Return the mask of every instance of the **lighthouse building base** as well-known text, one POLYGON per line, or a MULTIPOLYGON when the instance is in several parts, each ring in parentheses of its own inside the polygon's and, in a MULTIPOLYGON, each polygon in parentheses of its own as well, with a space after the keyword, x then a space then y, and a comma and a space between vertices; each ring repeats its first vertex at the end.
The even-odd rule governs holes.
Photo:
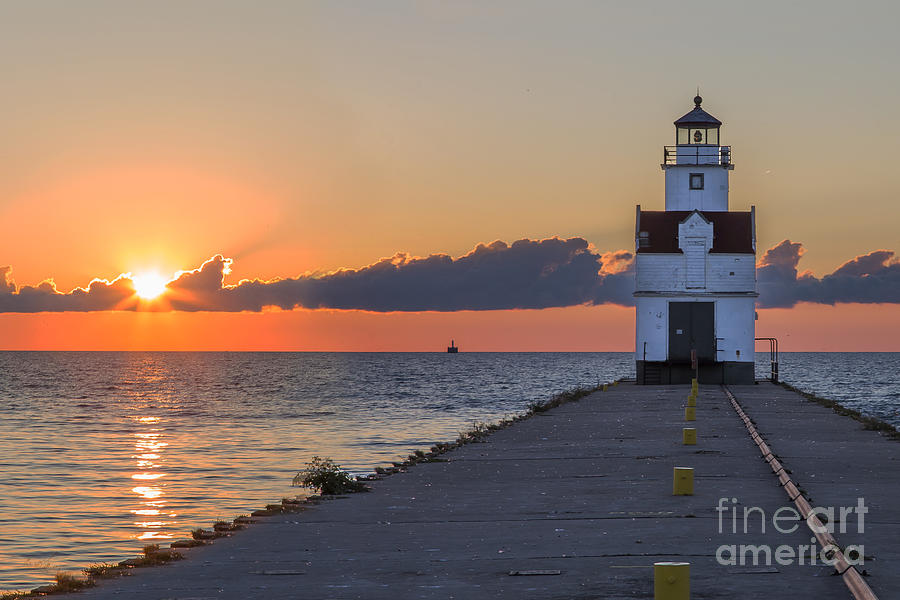
MULTIPOLYGON (((656 362, 639 360, 636 363, 636 372, 637 384, 642 385, 665 384, 689 384, 696 374, 689 363, 656 362)), ((706 384, 732 384, 736 385, 753 384, 755 380, 754 362, 725 361, 721 362, 703 363, 699 365, 699 383, 706 384)))

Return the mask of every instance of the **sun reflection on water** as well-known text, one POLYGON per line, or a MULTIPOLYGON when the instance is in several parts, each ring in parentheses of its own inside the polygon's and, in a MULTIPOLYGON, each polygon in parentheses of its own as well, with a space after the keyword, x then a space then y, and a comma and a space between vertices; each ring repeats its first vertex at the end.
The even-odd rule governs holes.
MULTIPOLYGON (((132 455, 138 472, 132 473, 129 478, 136 481, 147 481, 148 485, 139 485, 130 489, 139 497, 140 502, 137 508, 130 510, 137 518, 157 517, 157 520, 137 520, 132 523, 140 532, 135 536, 139 540, 161 540, 170 539, 175 536, 160 530, 172 525, 171 521, 159 520, 165 513, 166 502, 163 498, 165 485, 158 481, 167 475, 162 470, 163 452, 168 445, 163 439, 163 427, 151 427, 134 433, 134 445, 136 454, 132 455)), ((135 422, 141 426, 158 425, 162 423, 160 417, 153 416, 134 417, 135 422)), ((169 517, 174 517, 176 513, 168 513, 169 517)))
POLYGON ((171 539, 175 537, 170 534, 156 531, 146 531, 137 537, 138 540, 166 540, 171 539))
MULTIPOLYGON (((163 493, 161 489, 157 487, 140 486, 132 488, 131 490, 145 499, 152 499, 159 498, 163 493)), ((147 505, 152 505, 149 503, 144 503, 147 505)))

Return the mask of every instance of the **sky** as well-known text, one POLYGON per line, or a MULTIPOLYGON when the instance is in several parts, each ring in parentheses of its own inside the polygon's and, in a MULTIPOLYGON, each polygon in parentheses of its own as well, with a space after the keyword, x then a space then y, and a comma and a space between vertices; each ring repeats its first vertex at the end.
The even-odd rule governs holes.
POLYGON ((663 209, 662 145, 674 143, 673 120, 690 110, 698 85, 707 110, 723 121, 723 142, 732 146, 731 209, 756 207, 761 293, 757 335, 780 337, 783 350, 900 350, 900 279, 893 252, 900 249, 900 173, 892 164, 900 131, 900 80, 895 75, 900 42, 893 29, 900 12, 895 3, 777 2, 151 2, 37 2, 0 4, 0 75, 0 269, 0 349, 441 350, 453 336, 464 350, 633 350, 634 318, 622 286, 630 274, 623 253, 633 251, 634 208, 663 209), (124 293, 132 277, 148 271, 176 278, 203 302, 142 303, 124 293), (113 282, 70 295, 96 278, 113 282), (259 281, 238 291, 225 289, 245 279, 259 281), (556 277, 533 284, 549 268, 556 277))

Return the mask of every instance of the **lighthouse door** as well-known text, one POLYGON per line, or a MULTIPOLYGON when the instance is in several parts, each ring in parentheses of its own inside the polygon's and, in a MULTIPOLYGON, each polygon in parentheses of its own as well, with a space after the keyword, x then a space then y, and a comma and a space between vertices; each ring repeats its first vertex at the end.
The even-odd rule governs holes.
POLYGON ((674 362, 691 362, 691 350, 696 350, 698 360, 704 362, 714 362, 716 357, 715 347, 714 302, 669 302, 669 331, 668 360, 674 362))

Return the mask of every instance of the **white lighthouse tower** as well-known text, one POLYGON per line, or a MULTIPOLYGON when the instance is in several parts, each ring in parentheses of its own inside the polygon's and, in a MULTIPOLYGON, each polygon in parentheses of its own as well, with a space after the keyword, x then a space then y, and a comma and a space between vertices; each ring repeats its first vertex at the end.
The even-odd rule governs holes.
POLYGON ((674 122, 676 129, 676 146, 665 146, 662 167, 665 174, 665 211, 643 211, 637 206, 635 235, 636 239, 636 369, 638 384, 690 382, 696 365, 701 383, 754 383, 755 300, 757 296, 755 264, 755 208, 748 212, 728 211, 729 174, 733 169, 730 146, 720 145, 720 121, 701 108, 702 97, 696 96, 692 110, 674 122))

